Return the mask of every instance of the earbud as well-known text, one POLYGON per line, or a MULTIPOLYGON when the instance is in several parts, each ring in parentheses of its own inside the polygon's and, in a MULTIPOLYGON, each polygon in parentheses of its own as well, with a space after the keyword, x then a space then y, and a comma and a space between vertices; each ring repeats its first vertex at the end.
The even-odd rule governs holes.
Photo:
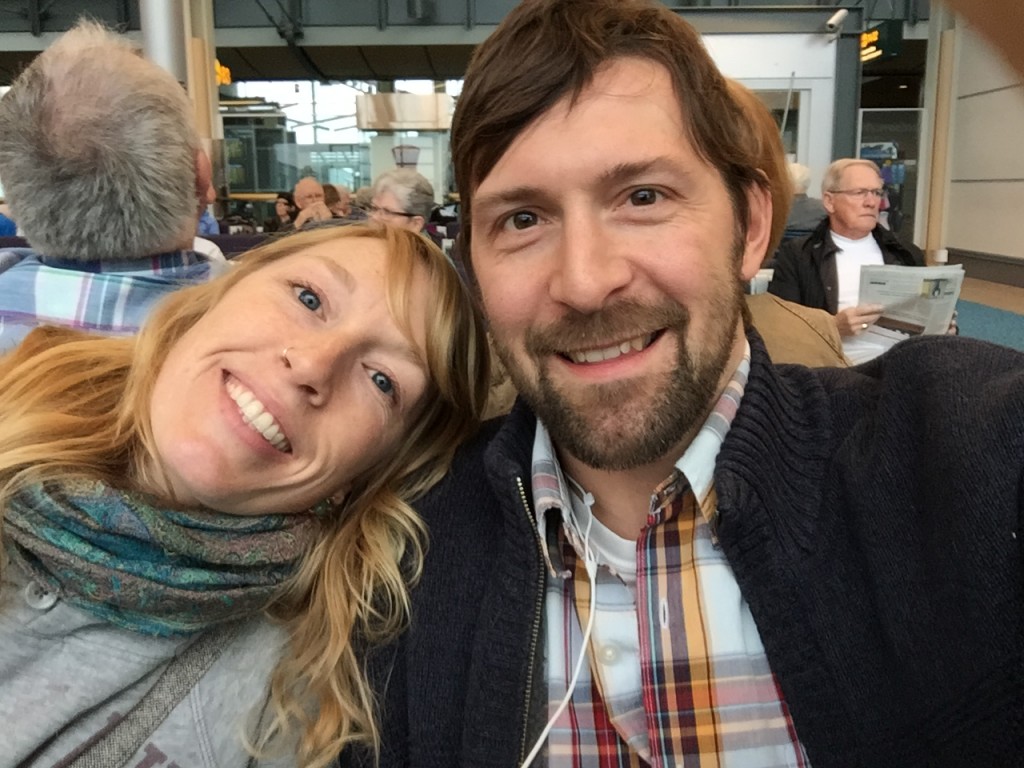
MULTIPOLYGON (((596 617, 596 596, 598 564, 597 557, 590 545, 590 534, 594 518, 592 512, 582 540, 582 553, 590 587, 589 614, 581 645, 581 650, 565 695, 554 713, 545 726, 540 736, 527 756, 520 768, 529 768, 542 749, 551 730, 568 705, 577 685, 583 665, 586 661, 596 617)), ((595 498, 589 493, 585 493, 583 499, 588 509, 592 510, 595 498)))

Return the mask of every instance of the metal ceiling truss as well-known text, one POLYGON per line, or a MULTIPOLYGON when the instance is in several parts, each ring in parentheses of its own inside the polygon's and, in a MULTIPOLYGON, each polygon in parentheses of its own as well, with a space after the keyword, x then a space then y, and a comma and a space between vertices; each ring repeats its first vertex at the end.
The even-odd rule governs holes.
MULTIPOLYGON (((705 9, 729 9, 746 12, 805 7, 860 7, 866 23, 890 19, 901 19, 912 24, 928 18, 931 0, 783 0, 767 3, 750 0, 664 0, 665 4, 678 10, 705 9)), ((389 14, 400 6, 402 15, 416 24, 432 25, 437 17, 439 8, 447 8, 449 19, 453 17, 452 11, 462 5, 462 12, 455 11, 454 18, 461 16, 466 29, 472 29, 477 25, 481 8, 488 8, 488 0, 376 0, 376 27, 382 31, 389 28, 389 14)), ((303 0, 253 0, 273 27, 289 45, 298 43, 303 37, 303 0), (276 5, 278 13, 271 13, 266 6, 271 2, 276 5)), ((26 21, 33 36, 40 36, 45 32, 58 32, 63 30, 47 27, 52 8, 59 0, 0 0, 0 32, 4 31, 2 24, 3 15, 16 16, 26 21)), ((123 27, 137 17, 139 0, 108 0, 114 4, 115 19, 107 19, 123 27)), ((64 6, 101 18, 89 0, 79 2, 63 2, 64 6)), ((214 0, 215 6, 228 3, 236 4, 239 0, 214 0)), ((333 2, 333 0, 304 0, 312 4, 333 2)), ((64 23, 67 13, 58 14, 64 23)))

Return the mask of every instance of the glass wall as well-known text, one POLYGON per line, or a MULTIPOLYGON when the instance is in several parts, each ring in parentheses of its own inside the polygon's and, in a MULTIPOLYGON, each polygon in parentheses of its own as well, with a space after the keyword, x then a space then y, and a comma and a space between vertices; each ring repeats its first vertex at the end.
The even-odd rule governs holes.
MULTIPOLYGON (((312 175, 322 182, 345 186, 351 191, 370 186, 377 175, 398 165, 413 167, 429 179, 434 187, 436 202, 443 203, 454 188, 448 156, 447 131, 421 130, 360 130, 357 126, 357 100, 361 95, 380 93, 376 83, 342 83, 326 84, 308 81, 249 81, 221 88, 221 112, 224 129, 224 179, 229 212, 262 220, 269 217, 274 193, 291 189, 299 178, 312 175)), ((394 93, 458 95, 462 81, 435 82, 419 80, 406 80, 393 83, 394 93)))

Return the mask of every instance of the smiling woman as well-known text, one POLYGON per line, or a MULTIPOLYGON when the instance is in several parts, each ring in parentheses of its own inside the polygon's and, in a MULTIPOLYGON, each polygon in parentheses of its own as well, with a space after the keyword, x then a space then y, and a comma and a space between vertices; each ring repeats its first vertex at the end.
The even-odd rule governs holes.
POLYGON ((0 753, 20 766, 50 766, 80 753, 109 755, 114 744, 123 750, 111 765, 134 764, 157 751, 168 764, 246 766, 252 756, 281 765, 324 766, 349 742, 379 748, 371 694, 356 656, 356 643, 383 642, 399 630, 406 618, 407 586, 420 574, 424 532, 409 503, 439 479, 459 442, 474 430, 484 406, 489 378, 486 341, 469 296, 445 256, 423 237, 390 228, 353 226, 298 234, 250 252, 224 278, 170 295, 136 338, 101 338, 55 328, 40 328, 0 362, 0 507, 3 511, 3 583, 0 598, 0 720, 20 725, 0 733, 0 753))

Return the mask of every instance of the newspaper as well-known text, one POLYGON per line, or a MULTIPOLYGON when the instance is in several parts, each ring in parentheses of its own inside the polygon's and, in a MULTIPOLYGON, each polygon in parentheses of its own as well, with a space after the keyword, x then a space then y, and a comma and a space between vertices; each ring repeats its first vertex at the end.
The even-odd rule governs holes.
POLYGON ((869 329, 871 333, 896 340, 913 335, 946 333, 952 320, 964 277, 962 265, 915 267, 889 265, 863 266, 860 273, 859 304, 879 304, 885 306, 881 318, 869 329))

